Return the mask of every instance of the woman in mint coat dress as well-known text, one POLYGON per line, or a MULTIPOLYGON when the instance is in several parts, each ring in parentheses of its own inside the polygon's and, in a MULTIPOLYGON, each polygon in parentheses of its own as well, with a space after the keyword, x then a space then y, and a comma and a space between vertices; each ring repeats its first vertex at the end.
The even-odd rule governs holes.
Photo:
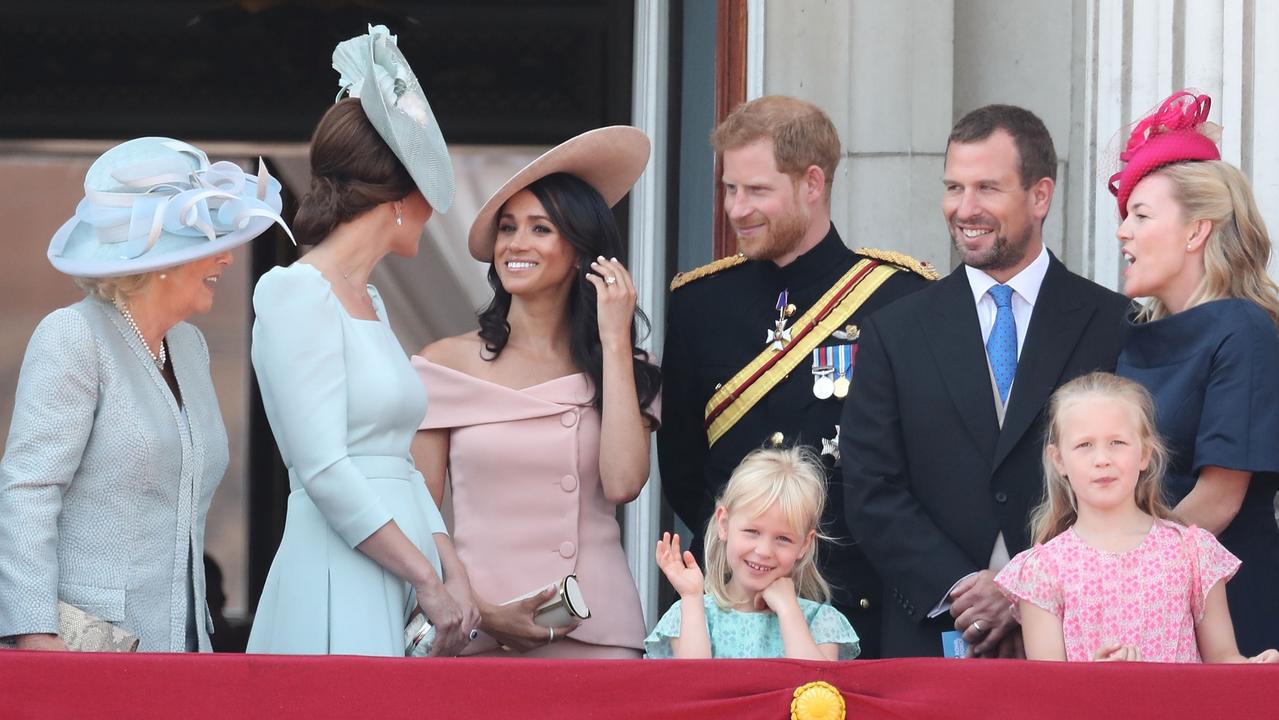
POLYGON ((273 269, 260 279, 253 297, 255 316, 251 353, 267 415, 289 475, 290 491, 284 534, 264 587, 248 644, 249 652, 404 656, 406 622, 419 605, 437 631, 431 654, 456 655, 479 623, 466 576, 439 513, 408 451, 428 399, 390 327, 377 290, 366 282, 374 266, 387 254, 416 255, 423 227, 434 210, 447 210, 454 188, 448 156, 425 99, 385 28, 377 27, 368 35, 340 44, 333 57, 344 87, 361 97, 341 100, 322 117, 311 143, 312 184, 293 223, 299 242, 317 246, 291 267, 273 269), (387 89, 374 82, 375 69, 406 81, 387 89))

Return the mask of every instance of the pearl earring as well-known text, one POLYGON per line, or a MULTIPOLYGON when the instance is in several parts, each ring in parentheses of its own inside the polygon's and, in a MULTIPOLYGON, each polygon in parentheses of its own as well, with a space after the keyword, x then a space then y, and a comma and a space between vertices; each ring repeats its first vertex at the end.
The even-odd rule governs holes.
POLYGON ((1186 246, 1187 253, 1188 252, 1192 251, 1192 244, 1188 242, 1186 246))
POLYGON ((397 226, 402 226, 403 224, 402 212, 401 208, 397 207, 396 210, 396 222, 397 226))

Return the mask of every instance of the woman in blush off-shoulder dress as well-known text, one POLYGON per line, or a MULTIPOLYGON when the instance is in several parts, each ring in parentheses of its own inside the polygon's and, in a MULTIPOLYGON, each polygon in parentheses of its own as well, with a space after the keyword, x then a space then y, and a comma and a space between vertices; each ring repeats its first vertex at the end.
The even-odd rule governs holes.
POLYGON ((311 141, 312 190, 303 199, 294 224, 299 241, 317 246, 291 267, 273 269, 261 278, 255 290, 252 356, 268 418, 290 476, 290 492, 284 534, 266 582, 249 641, 249 652, 404 656, 406 623, 418 604, 437 629, 432 654, 457 654, 478 624, 467 581, 440 516, 409 456, 410 445, 428 401, 389 325, 383 303, 367 280, 374 266, 387 254, 415 255, 425 223, 435 210, 446 211, 454 193, 449 157, 421 90, 384 27, 338 46, 333 58, 345 88, 361 97, 338 101, 322 118, 311 141), (384 73, 410 81, 387 89, 373 80, 384 73))
POLYGON ((515 175, 485 203, 471 229, 468 244, 475 259, 492 263, 488 274, 496 297, 480 317, 479 331, 433 343, 412 360, 432 399, 413 452, 437 502, 442 499, 446 469, 451 483, 455 542, 471 579, 485 634, 469 646, 465 654, 517 652, 526 657, 640 658, 645 630, 637 591, 622 549, 615 509, 638 496, 648 477, 650 434, 656 426, 660 372, 636 346, 638 313, 633 281, 616 256, 622 253, 619 232, 610 209, 631 187, 647 163, 650 143, 640 131, 625 126, 590 131, 553 149, 515 175), (555 593, 550 584, 575 572, 591 616, 578 624, 545 628, 533 622, 533 610, 555 593), (519 603, 501 604, 539 588, 548 588, 519 603))

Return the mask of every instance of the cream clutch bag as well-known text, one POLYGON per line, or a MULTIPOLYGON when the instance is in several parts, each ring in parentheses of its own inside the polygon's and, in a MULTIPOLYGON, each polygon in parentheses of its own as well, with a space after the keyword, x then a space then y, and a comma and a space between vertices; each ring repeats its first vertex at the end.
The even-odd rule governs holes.
MULTIPOLYGON (((571 574, 557 581, 557 594, 539 606, 534 615, 534 622, 543 627, 560 627, 570 624, 573 620, 590 618, 590 614, 575 574, 571 574)), ((424 657, 429 655, 435 636, 435 629, 423 612, 419 609, 412 613, 405 629, 406 657, 424 657)), ((542 592, 547 586, 543 586, 501 604, 507 605, 525 600, 542 592)), ((487 643, 495 643, 491 638, 487 638, 487 643)))
MULTIPOLYGON (((539 606, 534 617, 534 622, 543 627, 561 627, 570 623, 577 619, 586 619, 590 617, 590 611, 583 596, 575 574, 569 574, 557 582, 557 594, 539 606)), ((518 602, 534 596, 545 590, 547 586, 542 586, 520 596, 507 601, 504 605, 518 602)))
MULTIPOLYGON (((72 605, 58 601, 58 635, 69 650, 83 652, 136 652, 140 641, 138 637, 113 624, 72 605)), ((2 644, 6 647, 14 647, 13 641, 7 640, 2 644)))

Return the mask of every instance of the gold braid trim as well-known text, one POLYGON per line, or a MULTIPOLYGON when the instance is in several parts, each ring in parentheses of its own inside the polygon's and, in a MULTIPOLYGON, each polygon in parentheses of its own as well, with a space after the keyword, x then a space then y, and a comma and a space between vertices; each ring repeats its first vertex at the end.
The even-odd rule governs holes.
POLYGON ((734 255, 725 257, 686 272, 677 273, 670 283, 670 290, 673 291, 692 281, 705 277, 746 262, 746 258, 743 254, 739 253, 734 255))
POLYGON ((855 250, 857 254, 891 263, 912 271, 929 280, 939 280, 939 274, 930 262, 919 260, 911 256, 894 251, 863 247, 855 250))

